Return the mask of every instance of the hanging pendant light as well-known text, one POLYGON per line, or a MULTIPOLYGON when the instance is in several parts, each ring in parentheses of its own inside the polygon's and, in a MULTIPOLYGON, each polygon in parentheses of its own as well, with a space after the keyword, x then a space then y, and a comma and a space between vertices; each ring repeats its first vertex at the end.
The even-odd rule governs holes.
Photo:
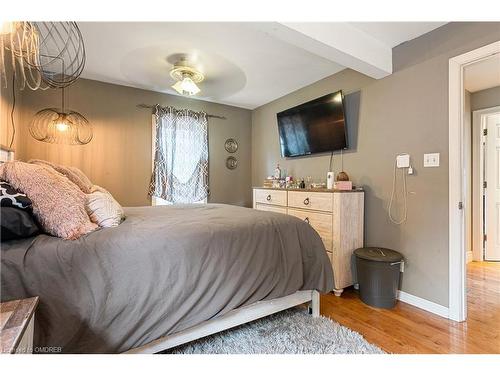
POLYGON ((84 145, 90 142, 93 137, 92 127, 88 120, 81 114, 75 111, 65 109, 64 89, 61 89, 62 95, 62 105, 60 110, 53 108, 48 108, 41 110, 35 114, 29 127, 29 131, 33 138, 44 142, 71 145, 84 145))
POLYGON ((81 74, 84 68, 86 58, 82 34, 75 22, 26 22, 1 22, 0 27, 0 85, 7 88, 7 63, 11 65, 20 89, 24 89, 27 85, 31 90, 66 87, 72 84, 81 74), (61 69, 64 65, 67 69, 61 69))
POLYGON ((92 127, 86 118, 76 111, 66 110, 65 103, 64 89, 76 81, 84 69, 86 57, 82 34, 75 22, 23 22, 0 22, 0 86, 7 87, 7 65, 10 57, 11 70, 20 90, 28 86, 31 90, 54 88, 61 88, 62 98, 62 105, 60 110, 53 108, 46 108, 36 113, 29 127, 30 134, 36 139, 43 142, 76 145, 88 144, 92 139, 92 127))
POLYGON ((76 111, 60 112, 54 108, 48 108, 40 111, 35 114, 29 129, 32 136, 36 139, 43 142, 52 143, 72 145, 83 145, 89 143, 93 137, 91 125, 85 117, 76 111))

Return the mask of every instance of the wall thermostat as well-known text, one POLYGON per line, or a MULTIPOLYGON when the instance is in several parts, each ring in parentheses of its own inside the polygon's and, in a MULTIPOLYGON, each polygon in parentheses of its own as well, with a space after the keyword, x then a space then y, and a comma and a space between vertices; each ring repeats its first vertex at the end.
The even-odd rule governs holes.
POLYGON ((410 155, 408 154, 401 154, 396 156, 396 164, 398 168, 406 168, 410 167, 410 155))

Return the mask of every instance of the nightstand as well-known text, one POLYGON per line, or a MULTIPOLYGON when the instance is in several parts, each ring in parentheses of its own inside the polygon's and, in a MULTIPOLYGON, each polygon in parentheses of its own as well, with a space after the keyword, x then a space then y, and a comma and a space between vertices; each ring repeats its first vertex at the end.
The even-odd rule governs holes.
POLYGON ((5 302, 0 302, 0 353, 25 354, 33 353, 34 314, 39 300, 38 296, 24 299, 5 302))

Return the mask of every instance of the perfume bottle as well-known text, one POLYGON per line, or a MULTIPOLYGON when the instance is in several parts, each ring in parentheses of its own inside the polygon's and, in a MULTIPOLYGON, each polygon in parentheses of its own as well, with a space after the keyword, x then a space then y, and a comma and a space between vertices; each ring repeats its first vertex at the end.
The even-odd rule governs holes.
POLYGON ((281 170, 279 164, 280 163, 278 163, 275 170, 274 174, 274 178, 278 180, 281 178, 281 170))

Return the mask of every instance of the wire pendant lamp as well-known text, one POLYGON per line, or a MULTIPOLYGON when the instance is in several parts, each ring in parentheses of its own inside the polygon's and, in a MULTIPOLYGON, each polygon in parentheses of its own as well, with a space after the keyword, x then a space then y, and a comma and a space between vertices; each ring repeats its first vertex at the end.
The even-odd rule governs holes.
POLYGON ((51 108, 42 109, 35 114, 29 127, 29 130, 32 137, 40 141, 51 143, 71 145, 83 145, 89 143, 93 137, 92 127, 88 120, 81 114, 75 111, 65 109, 65 98, 64 89, 61 89, 62 97, 62 102, 61 109, 51 108))
POLYGON ((12 70, 15 74, 21 90, 27 86, 32 90, 52 88, 60 88, 69 86, 80 76, 84 68, 86 59, 83 38, 76 22, 17 22, 1 22, 0 27, 0 82, 3 87, 7 87, 7 66, 9 58, 12 70))
POLYGON ((36 139, 42 142, 75 145, 83 145, 89 143, 93 137, 92 128, 89 122, 82 114, 65 108, 65 96, 64 89, 76 81, 84 69, 86 57, 82 34, 75 22, 39 22, 17 21, 0 23, 0 86, 7 87, 7 69, 10 65, 14 79, 18 84, 18 88, 23 90, 26 86, 33 90, 53 88, 61 89, 62 103, 61 108, 45 108, 36 113, 29 127, 30 134, 36 139))

